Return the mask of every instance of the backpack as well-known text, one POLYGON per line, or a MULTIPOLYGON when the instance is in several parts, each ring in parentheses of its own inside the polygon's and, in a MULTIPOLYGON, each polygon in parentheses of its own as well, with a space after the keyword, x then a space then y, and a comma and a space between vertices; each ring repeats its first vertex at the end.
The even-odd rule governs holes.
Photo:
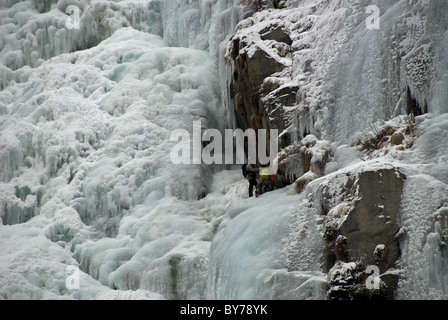
POLYGON ((258 183, 256 191, 256 197, 270 191, 272 191, 271 182, 268 180, 262 180, 258 183))
POLYGON ((269 171, 266 169, 262 169, 260 175, 260 179, 263 180, 268 180, 269 178, 269 171))
POLYGON ((242 171, 244 178, 246 178, 247 180, 249 173, 249 172, 246 167, 247 165, 248 164, 243 164, 242 167, 242 171))

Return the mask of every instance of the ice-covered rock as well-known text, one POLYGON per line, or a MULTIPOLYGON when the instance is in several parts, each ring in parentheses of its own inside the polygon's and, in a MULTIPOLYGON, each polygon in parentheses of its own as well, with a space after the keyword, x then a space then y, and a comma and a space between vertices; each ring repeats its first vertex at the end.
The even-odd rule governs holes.
POLYGON ((239 126, 260 126, 278 128, 282 137, 282 148, 311 134, 321 138, 344 143, 354 134, 396 116, 411 113, 417 116, 428 112, 438 114, 446 112, 442 87, 446 86, 446 78, 440 70, 444 69, 443 40, 446 36, 446 16, 440 13, 447 11, 446 5, 433 2, 383 1, 377 7, 379 28, 369 28, 369 1, 341 1, 335 2, 287 1, 287 8, 280 10, 266 10, 259 12, 239 23, 232 41, 228 44, 227 59, 234 76, 230 82, 233 86, 232 94, 239 126), (264 64, 263 69, 251 67, 264 64))

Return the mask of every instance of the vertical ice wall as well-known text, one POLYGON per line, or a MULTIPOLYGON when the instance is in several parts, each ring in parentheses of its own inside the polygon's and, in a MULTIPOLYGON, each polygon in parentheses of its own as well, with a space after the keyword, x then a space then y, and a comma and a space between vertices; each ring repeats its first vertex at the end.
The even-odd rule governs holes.
POLYGON ((306 192, 298 196, 292 186, 266 194, 259 198, 246 199, 238 202, 229 207, 212 242, 208 274, 207 297, 211 299, 238 299, 255 300, 259 299, 288 300, 303 300, 326 299, 326 276, 321 270, 321 261, 323 246, 317 203, 310 200, 318 194, 319 183, 306 192))
POLYGON ((433 104, 431 97, 441 95, 435 93, 433 82, 437 82, 443 87, 444 77, 437 70, 444 65, 440 55, 444 45, 440 40, 444 36, 446 20, 445 16, 433 14, 437 11, 446 11, 445 4, 429 1, 381 1, 373 3, 365 1, 348 4, 343 28, 346 38, 339 52, 334 55, 324 81, 323 99, 324 121, 323 132, 325 137, 345 142, 357 131, 361 131, 401 114, 413 112, 417 114, 427 112, 440 113, 440 104, 433 104), (366 7, 374 3, 379 9, 379 28, 366 28, 366 7), (417 110, 411 110, 408 101, 415 100, 417 110), (357 114, 356 121, 351 115, 357 114))
POLYGON ((431 1, 429 7, 429 14, 428 19, 430 22, 428 29, 435 33, 432 39, 436 44, 436 47, 434 51, 434 56, 436 77, 431 81, 431 91, 428 103, 429 103, 429 111, 436 114, 448 113, 448 46, 447 42, 448 38, 448 18, 446 14, 448 11, 448 2, 440 1, 431 1))
POLYGON ((448 279, 447 268, 448 264, 447 243, 448 226, 447 222, 448 206, 448 155, 446 151, 448 138, 448 113, 437 116, 431 116, 424 120, 421 126, 421 136, 411 151, 405 157, 403 167, 408 177, 405 183, 400 212, 402 217, 403 240, 401 244, 402 254, 399 265, 401 271, 397 293, 397 299, 436 299, 440 300, 448 298, 448 279))
POLYGON ((231 76, 231 72, 225 62, 224 56, 227 43, 234 31, 235 27, 240 20, 251 13, 251 8, 243 4, 238 0, 219 0, 215 1, 207 0, 181 1, 171 0, 163 1, 163 33, 164 39, 168 45, 193 48, 208 51, 216 62, 215 68, 219 78, 219 88, 215 88, 221 95, 223 109, 225 122, 222 123, 227 127, 231 128, 235 127, 235 121, 233 113, 233 105, 230 103, 228 95, 228 77, 231 76))

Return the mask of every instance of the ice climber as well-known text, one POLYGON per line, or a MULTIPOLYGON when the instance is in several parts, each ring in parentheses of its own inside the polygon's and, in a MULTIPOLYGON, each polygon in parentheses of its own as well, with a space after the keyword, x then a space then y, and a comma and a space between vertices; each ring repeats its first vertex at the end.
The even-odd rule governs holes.
POLYGON ((254 187, 256 187, 258 183, 257 181, 257 177, 259 172, 259 168, 256 165, 252 164, 244 164, 242 167, 244 177, 249 181, 249 197, 253 197, 253 191, 254 187))
POLYGON ((269 175, 269 169, 267 168, 262 168, 260 174, 259 181, 257 185, 256 193, 256 197, 270 191, 274 190, 274 179, 272 175, 269 175))

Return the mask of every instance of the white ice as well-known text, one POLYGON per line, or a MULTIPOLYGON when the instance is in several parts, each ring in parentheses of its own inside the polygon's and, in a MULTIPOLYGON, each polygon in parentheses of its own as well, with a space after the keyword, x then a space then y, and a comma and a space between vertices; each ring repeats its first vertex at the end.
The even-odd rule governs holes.
MULTIPOLYGON (((350 35, 342 22, 348 11, 332 3, 327 6, 310 1, 292 1, 290 8, 281 12, 302 29, 308 19, 327 32, 295 34, 296 45, 313 42, 329 45, 316 58, 315 75, 303 89, 312 114, 316 115, 315 131, 338 142, 331 145, 334 155, 322 178, 312 181, 300 196, 291 187, 251 199, 247 198, 247 182, 242 178, 240 168, 197 165, 174 166, 169 160, 170 134, 174 129, 192 130, 193 121, 201 121, 204 129, 233 127, 234 123, 225 85, 233 72, 224 65, 225 46, 244 11, 235 1, 124 1, 76 2, 82 12, 79 30, 67 30, 65 9, 71 1, 5 1, 1 2, 0 102, 0 299, 258 299, 325 299, 326 277, 320 270, 322 218, 316 200, 323 185, 338 186, 339 178, 348 172, 392 165, 400 167, 407 175, 402 205, 403 232, 407 235, 403 243, 400 267, 405 276, 399 282, 398 298, 446 298, 446 208, 448 198, 446 92, 446 41, 435 48, 436 63, 430 92, 419 91, 418 78, 406 78, 420 101, 427 99, 430 115, 418 119, 420 135, 412 148, 396 157, 388 156, 365 162, 362 154, 345 139, 357 131, 361 134, 368 130, 377 107, 380 116, 395 116, 395 110, 383 109, 379 101, 364 105, 365 97, 375 97, 379 88, 370 86, 370 92, 354 89, 367 86, 379 78, 379 71, 373 67, 381 51, 363 36, 379 36, 355 26, 356 34, 349 43, 361 57, 353 63, 345 55, 331 56, 350 35), (330 114, 318 112, 319 83, 330 71, 324 63, 328 58, 341 68, 341 77, 349 77, 346 83, 335 82, 325 89, 339 94, 335 100, 348 107, 336 113, 336 123, 323 121, 330 114), (67 288, 68 267, 79 267, 79 289, 67 288), (365 116, 353 126, 345 120, 354 110, 365 116), (370 71, 360 79, 354 77, 361 69, 370 71)), ((415 65, 428 47, 420 40, 424 7, 417 6, 414 15, 401 17, 403 21, 412 23, 418 32, 399 39, 406 53, 405 66, 415 65)), ((393 25, 391 17, 409 2, 401 1, 396 5, 384 5, 384 28, 390 31, 393 25)), ((302 56, 293 56, 294 64, 301 66, 314 53, 303 49, 302 56)), ((447 38, 445 29, 430 25, 441 40, 447 38)), ((294 73, 302 86, 306 78, 294 73)), ((267 17, 267 12, 258 14, 259 20, 267 17)), ((386 40, 385 48, 395 45, 386 40)))

